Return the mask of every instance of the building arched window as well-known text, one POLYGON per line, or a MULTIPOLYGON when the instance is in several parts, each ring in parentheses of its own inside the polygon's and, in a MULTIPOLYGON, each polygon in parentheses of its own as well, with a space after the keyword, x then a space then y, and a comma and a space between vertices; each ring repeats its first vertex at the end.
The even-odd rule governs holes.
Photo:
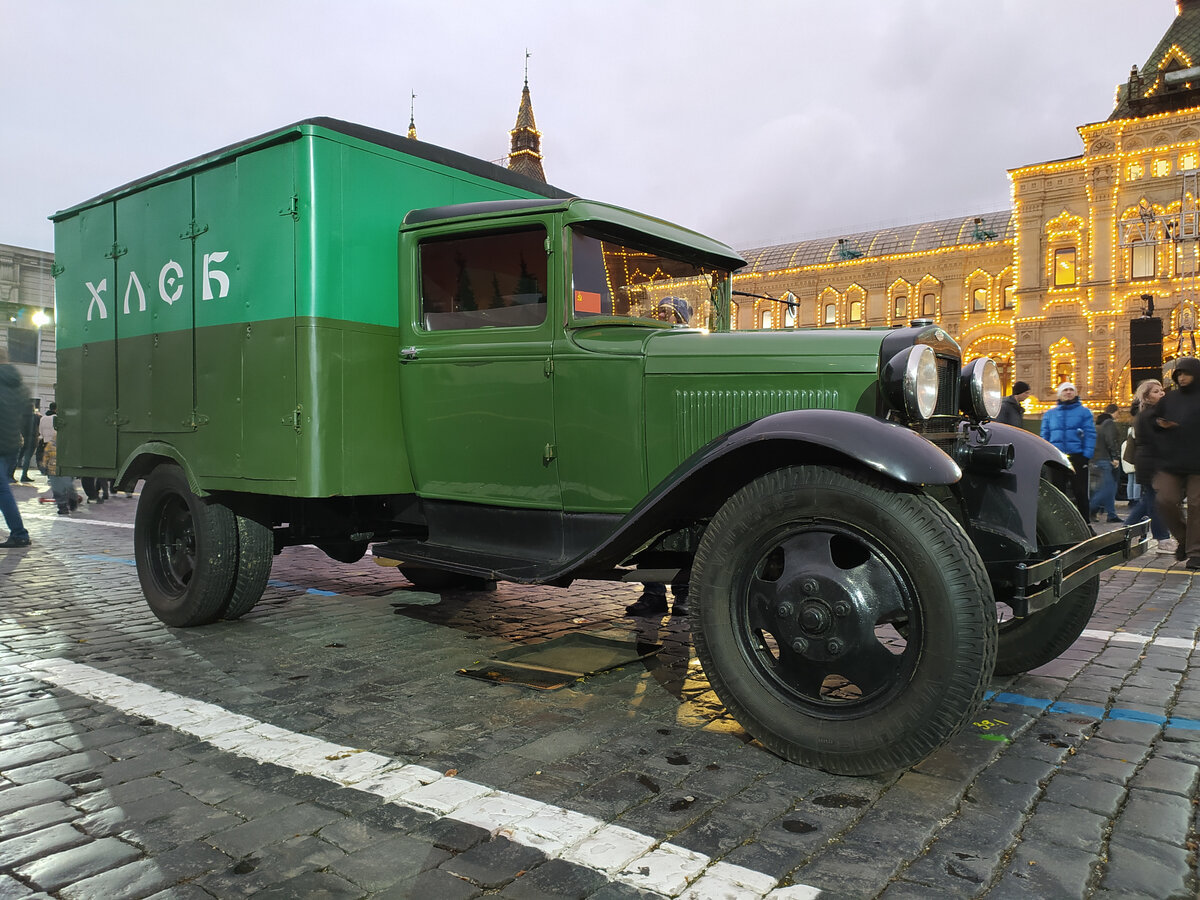
POLYGON ((772 313, 770 309, 764 309, 759 311, 759 329, 768 329, 772 328, 772 313))
POLYGON ((1156 256, 1155 251, 1156 245, 1153 241, 1135 240, 1130 247, 1130 279, 1149 279, 1156 277, 1156 256))
POLYGON ((1073 245, 1069 247, 1061 247, 1054 250, 1053 259, 1053 265, 1054 269, 1053 280, 1054 287, 1068 287, 1073 286, 1077 283, 1076 264, 1076 249, 1073 245))
POLYGON ((784 314, 784 328, 795 328, 797 323, 797 314, 795 306, 788 305, 784 314))
POLYGON ((908 299, 906 295, 901 294, 896 296, 893 301, 893 315, 896 320, 903 320, 907 315, 907 305, 908 299))
POLYGON ((1010 284, 1003 287, 1003 309, 1014 309, 1014 285, 1010 284))
POLYGON ((836 305, 833 303, 827 303, 824 308, 823 324, 830 325, 836 324, 836 305))
POLYGON ((862 321, 862 309, 863 305, 861 300, 852 300, 849 306, 849 321, 853 323, 857 323, 862 321))
POLYGON ((925 293, 922 297, 921 313, 922 317, 933 318, 936 316, 936 295, 932 293, 925 293))
POLYGON ((974 288, 972 295, 972 310, 978 312, 986 312, 987 308, 987 289, 984 287, 974 288))

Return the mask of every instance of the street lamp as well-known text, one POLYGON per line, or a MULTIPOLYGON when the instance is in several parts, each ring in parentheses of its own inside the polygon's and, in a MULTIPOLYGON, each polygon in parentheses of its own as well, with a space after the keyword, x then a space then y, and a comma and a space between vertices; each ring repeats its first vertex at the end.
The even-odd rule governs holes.
POLYGON ((39 409, 41 408, 40 397, 41 355, 41 328, 52 320, 50 318, 43 309, 39 309, 33 315, 31 319, 37 330, 37 351, 35 357, 35 382, 34 395, 38 402, 37 404, 39 409))

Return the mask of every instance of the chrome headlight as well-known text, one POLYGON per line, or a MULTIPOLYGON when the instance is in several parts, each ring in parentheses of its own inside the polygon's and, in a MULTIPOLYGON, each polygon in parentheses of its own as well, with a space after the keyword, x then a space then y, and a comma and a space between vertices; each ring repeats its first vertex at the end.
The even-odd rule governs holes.
POLYGON ((960 395, 964 404, 963 412, 975 419, 993 419, 999 414, 1003 397, 1001 381, 996 364, 990 358, 982 357, 970 362, 963 370, 960 377, 960 395))
POLYGON ((885 366, 883 376, 885 393, 893 405, 904 410, 909 419, 928 420, 935 412, 938 396, 938 374, 935 353, 931 347, 922 344, 907 348, 894 356, 885 366))

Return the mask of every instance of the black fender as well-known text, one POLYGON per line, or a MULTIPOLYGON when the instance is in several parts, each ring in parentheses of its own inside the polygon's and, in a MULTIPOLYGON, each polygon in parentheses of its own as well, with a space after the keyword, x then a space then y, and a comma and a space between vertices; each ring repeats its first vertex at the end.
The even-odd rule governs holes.
POLYGON ((856 412, 821 409, 789 411, 769 415, 729 431, 696 451, 657 485, 600 545, 573 560, 555 575, 577 577, 617 564, 662 532, 683 527, 714 514, 724 500, 754 477, 777 467, 807 463, 864 466, 898 482, 915 487, 926 485, 954 486, 962 477, 962 469, 946 452, 910 429, 856 412))
POLYGON ((963 477, 955 489, 963 505, 970 534, 985 563, 998 560, 1027 558, 1037 553, 1036 525, 1038 498, 1038 482, 1046 465, 1070 472, 1073 468, 1067 456, 1047 441, 1022 428, 996 423, 989 423, 969 430, 965 441, 971 452, 983 447, 1012 446, 1012 463, 1007 469, 970 465, 964 453, 963 477))

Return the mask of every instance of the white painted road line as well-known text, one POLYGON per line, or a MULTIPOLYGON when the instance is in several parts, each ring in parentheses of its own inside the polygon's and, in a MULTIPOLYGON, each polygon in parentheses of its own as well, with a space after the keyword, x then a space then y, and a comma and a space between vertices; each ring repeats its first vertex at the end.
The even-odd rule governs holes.
POLYGON ((707 856, 586 815, 366 751, 283 729, 208 703, 152 687, 78 663, 58 658, 29 662, 20 666, 44 681, 134 715, 149 718, 235 754, 261 762, 267 762, 376 795, 389 802, 473 824, 554 857, 594 869, 625 884, 691 900, 811 900, 821 895, 818 889, 803 885, 778 886, 775 877, 711 859, 707 856))
POLYGON ((1142 646, 1151 645, 1180 649, 1193 650, 1196 646, 1196 641, 1192 639, 1168 637, 1156 637, 1132 633, 1086 629, 1080 633, 1080 638, 1088 638, 1105 642, 1137 644, 1142 646))
POLYGON ((85 525, 103 526, 117 528, 132 529, 135 527, 133 523, 124 523, 105 520, 76 518, 68 516, 64 517, 60 517, 55 513, 53 516, 49 515, 30 515, 30 518, 47 519, 58 522, 85 525))

